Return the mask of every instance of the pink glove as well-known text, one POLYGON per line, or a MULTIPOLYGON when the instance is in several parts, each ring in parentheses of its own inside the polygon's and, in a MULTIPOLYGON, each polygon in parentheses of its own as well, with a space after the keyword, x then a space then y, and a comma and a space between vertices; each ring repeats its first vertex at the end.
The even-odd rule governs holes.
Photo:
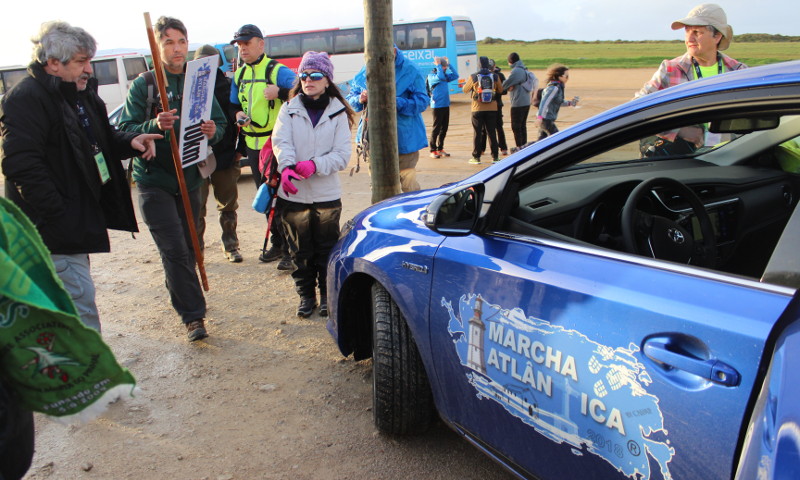
POLYGON ((316 171, 316 166, 314 160, 299 161, 294 167, 296 173, 300 175, 302 178, 306 179, 313 175, 316 171))
POLYGON ((298 190, 291 182, 295 179, 302 179, 292 168, 285 168, 281 174, 281 184, 284 191, 287 195, 291 195, 296 194, 298 190))

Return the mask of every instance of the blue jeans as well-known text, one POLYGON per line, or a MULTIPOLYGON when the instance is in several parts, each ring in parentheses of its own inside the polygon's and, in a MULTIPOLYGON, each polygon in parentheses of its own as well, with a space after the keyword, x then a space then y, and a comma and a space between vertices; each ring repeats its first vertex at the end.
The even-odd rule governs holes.
POLYGON ((73 301, 82 322, 88 327, 101 331, 99 316, 95 300, 96 294, 95 286, 90 274, 90 262, 88 254, 51 254, 56 272, 73 301))
MULTIPOLYGON (((172 195, 158 188, 139 184, 139 206, 142 217, 149 229, 160 255, 165 274, 166 285, 174 308, 185 324, 205 317, 206 305, 201 286, 195 267, 195 257, 182 200, 179 195, 172 195)), ((188 192, 193 215, 196 219, 200 208, 200 188, 188 192)))

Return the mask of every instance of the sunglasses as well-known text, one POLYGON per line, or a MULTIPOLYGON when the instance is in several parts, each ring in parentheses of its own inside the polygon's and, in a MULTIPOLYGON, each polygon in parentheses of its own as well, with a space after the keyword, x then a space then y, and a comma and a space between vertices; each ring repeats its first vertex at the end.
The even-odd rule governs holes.
POLYGON ((306 73, 304 72, 299 75, 299 77, 302 81, 306 81, 310 79, 312 81, 317 81, 321 80, 326 77, 325 76, 324 74, 320 72, 306 73))

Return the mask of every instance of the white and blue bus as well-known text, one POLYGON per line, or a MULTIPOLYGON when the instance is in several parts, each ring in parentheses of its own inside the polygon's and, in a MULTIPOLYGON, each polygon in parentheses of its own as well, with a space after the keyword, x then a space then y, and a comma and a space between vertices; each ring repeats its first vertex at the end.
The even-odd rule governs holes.
MULTIPOLYGON (((394 42, 406 57, 414 63, 425 76, 434 68, 434 57, 446 56, 457 69, 460 78, 450 83, 450 94, 458 93, 466 78, 477 69, 477 46, 474 28, 469 17, 451 16, 444 16, 439 18, 396 22, 393 27, 394 42)), ((289 67, 296 70, 304 53, 308 51, 321 51, 328 52, 333 62, 337 83, 344 88, 364 65, 364 27, 358 26, 308 31, 274 34, 265 36, 265 49, 269 57, 277 60, 289 67)))

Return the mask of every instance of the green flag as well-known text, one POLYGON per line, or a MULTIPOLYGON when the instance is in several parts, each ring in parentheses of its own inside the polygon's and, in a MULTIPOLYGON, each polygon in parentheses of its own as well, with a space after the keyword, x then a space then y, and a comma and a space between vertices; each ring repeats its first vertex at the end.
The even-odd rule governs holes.
POLYGON ((132 374, 118 364, 113 354, 98 332, 83 325, 72 301, 56 274, 48 251, 32 223, 16 205, 0 196, 0 374, 18 394, 24 407, 66 421, 91 419, 103 412, 108 404, 123 395, 132 395, 136 383, 132 374))

